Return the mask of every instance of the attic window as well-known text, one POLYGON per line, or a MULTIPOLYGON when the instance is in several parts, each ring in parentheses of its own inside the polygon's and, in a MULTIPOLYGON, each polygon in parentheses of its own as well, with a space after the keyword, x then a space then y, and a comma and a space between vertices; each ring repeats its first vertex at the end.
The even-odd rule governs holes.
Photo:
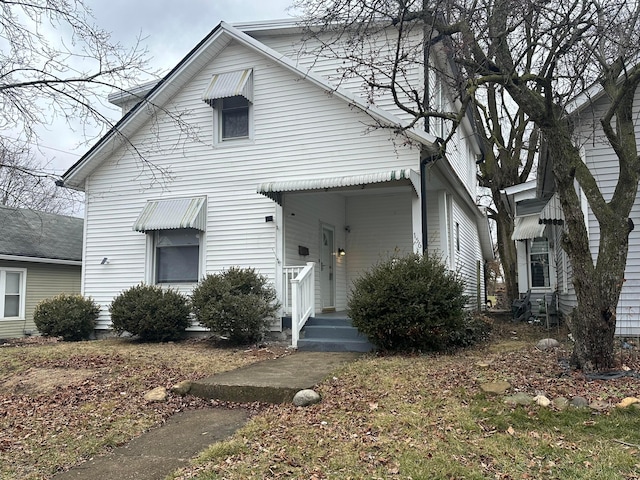
POLYGON ((214 124, 215 139, 216 143, 220 141, 251 138, 251 119, 253 95, 253 76, 252 69, 246 69, 226 73, 214 74, 202 96, 203 101, 215 109, 214 124))

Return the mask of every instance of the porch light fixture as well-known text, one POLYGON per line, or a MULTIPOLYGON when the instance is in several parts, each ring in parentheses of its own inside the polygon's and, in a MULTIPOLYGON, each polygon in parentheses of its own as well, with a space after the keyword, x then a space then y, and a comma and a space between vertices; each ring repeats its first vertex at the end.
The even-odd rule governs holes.
POLYGON ((344 249, 340 248, 338 250, 338 256, 342 257, 346 255, 346 253, 344 249))

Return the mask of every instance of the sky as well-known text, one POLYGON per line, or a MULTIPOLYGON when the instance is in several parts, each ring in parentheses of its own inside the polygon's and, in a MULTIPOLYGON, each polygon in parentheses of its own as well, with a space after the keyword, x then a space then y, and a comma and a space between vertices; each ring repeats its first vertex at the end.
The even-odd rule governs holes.
MULTIPOLYGON (((176 64, 221 21, 229 23, 291 18, 292 14, 287 11, 293 0, 107 0, 84 0, 92 11, 99 27, 111 33, 113 42, 119 42, 126 46, 133 46, 139 36, 144 39, 142 44, 148 48, 152 68, 160 69, 165 73, 176 64)), ((57 124, 39 130, 40 150, 39 156, 49 163, 50 172, 60 176, 87 151, 90 145, 82 144, 84 140, 81 132, 74 132, 64 124, 57 124)), ((114 110, 113 119, 117 120, 118 112, 114 110)))

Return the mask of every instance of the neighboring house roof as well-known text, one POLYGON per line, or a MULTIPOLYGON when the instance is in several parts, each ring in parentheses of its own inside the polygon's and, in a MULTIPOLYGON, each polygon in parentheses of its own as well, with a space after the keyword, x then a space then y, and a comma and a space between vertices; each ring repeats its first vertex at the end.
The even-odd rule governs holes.
MULTIPOLYGON (((121 118, 115 126, 104 136, 75 164, 66 171, 62 178, 65 186, 82 190, 84 179, 122 143, 146 123, 149 119, 144 107, 147 103, 162 106, 192 78, 204 65, 212 60, 232 41, 238 42, 245 47, 268 58, 275 63, 352 106, 368 114, 376 121, 389 126, 405 127, 409 124, 392 114, 368 103, 363 99, 352 93, 331 84, 324 78, 311 72, 299 68, 294 61, 223 21, 190 52, 159 82, 146 94, 144 102, 140 102, 121 118)), ((438 141, 435 136, 417 129, 409 129, 404 133, 411 139, 427 147, 434 145, 438 141)))
POLYGON ((25 209, 18 209, 0 206, 0 259, 32 261, 47 263, 80 264, 82 259, 83 225, 83 219, 25 209))

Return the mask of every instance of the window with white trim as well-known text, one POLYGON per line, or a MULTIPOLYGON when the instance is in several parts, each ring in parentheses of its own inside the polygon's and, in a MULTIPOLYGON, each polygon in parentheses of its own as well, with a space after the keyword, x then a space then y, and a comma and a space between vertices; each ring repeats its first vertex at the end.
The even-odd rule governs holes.
POLYGON ((200 249, 202 232, 195 229, 189 228, 185 229, 159 230, 153 232, 154 256, 154 279, 156 284, 191 283, 196 283, 200 277, 200 249))
POLYGON ((0 319, 15 319, 24 318, 25 304, 25 293, 26 269, 10 269, 0 268, 0 319))
POLYGON ((550 266, 549 243, 547 238, 541 237, 537 237, 532 240, 530 244, 530 255, 529 253, 531 283, 530 284, 532 288, 541 287, 550 287, 550 266))
POLYGON ((249 138, 250 134, 250 103, 244 96, 235 96, 221 99, 216 102, 219 118, 219 138, 223 141, 227 140, 249 138))

